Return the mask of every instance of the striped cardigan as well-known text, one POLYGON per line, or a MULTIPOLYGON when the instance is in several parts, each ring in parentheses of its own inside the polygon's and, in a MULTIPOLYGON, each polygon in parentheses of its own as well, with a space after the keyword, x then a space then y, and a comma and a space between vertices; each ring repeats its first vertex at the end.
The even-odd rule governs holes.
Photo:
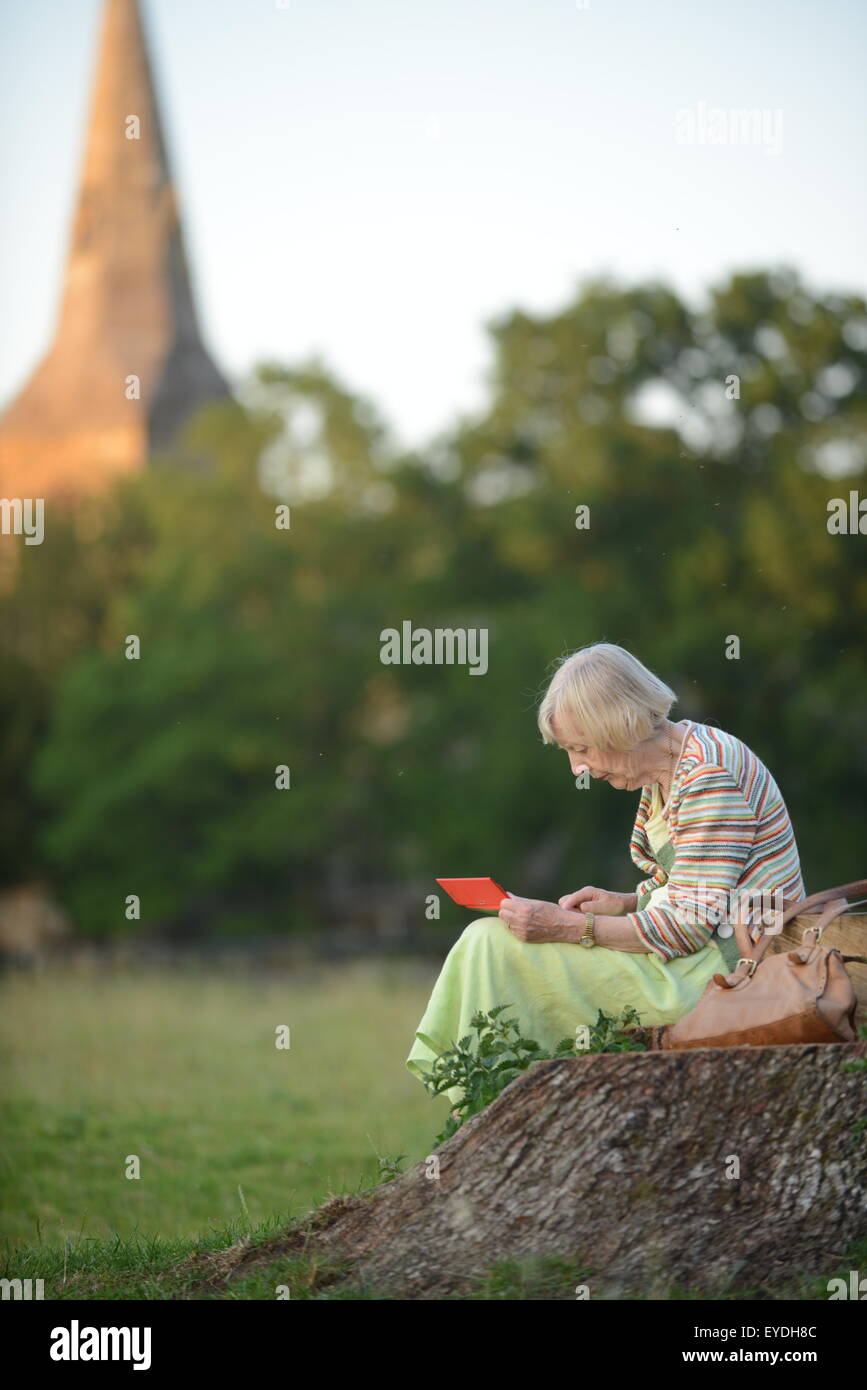
POLYGON ((718 923, 730 916, 734 893, 779 893, 787 900, 805 896, 795 835, 781 792, 767 768, 742 741, 718 728, 689 722, 671 787, 669 805, 669 828, 675 856, 669 875, 656 861, 644 831, 651 805, 651 786, 643 787, 630 842, 633 863, 648 876, 637 886, 637 911, 627 915, 645 946, 666 961, 696 952, 708 944, 718 923), (663 901, 641 909, 653 890, 668 883, 663 901))

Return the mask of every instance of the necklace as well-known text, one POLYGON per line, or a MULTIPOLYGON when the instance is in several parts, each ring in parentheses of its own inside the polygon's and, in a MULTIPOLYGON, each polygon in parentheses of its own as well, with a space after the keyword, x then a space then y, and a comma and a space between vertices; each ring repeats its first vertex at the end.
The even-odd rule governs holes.
POLYGON ((669 747, 669 755, 670 761, 668 795, 665 799, 662 810, 663 819, 668 819, 669 807, 673 779, 674 767, 674 746, 671 734, 670 732, 668 737, 669 747))

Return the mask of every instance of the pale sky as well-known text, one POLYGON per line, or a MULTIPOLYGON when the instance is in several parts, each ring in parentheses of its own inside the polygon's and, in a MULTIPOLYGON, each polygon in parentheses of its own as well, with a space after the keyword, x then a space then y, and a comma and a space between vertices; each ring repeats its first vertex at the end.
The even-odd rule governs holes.
MULTIPOLYGON (((236 382, 263 358, 292 364, 317 351, 351 388, 371 397, 406 445, 419 445, 482 403, 491 355, 483 325, 512 307, 543 313, 561 309, 583 280, 605 271, 625 281, 661 276, 692 298, 731 269, 793 264, 819 290, 867 291, 865 166, 867 7, 862 0, 732 0, 726 5, 696 0, 288 0, 142 0, 206 341, 223 369, 236 382), (731 133, 734 110, 758 112, 758 139, 721 145, 677 140, 678 111, 699 116, 719 108, 731 133)), ((5 210, 0 238, 0 400, 5 404, 48 345, 58 304, 95 55, 100 0, 0 0, 0 141, 5 210)))

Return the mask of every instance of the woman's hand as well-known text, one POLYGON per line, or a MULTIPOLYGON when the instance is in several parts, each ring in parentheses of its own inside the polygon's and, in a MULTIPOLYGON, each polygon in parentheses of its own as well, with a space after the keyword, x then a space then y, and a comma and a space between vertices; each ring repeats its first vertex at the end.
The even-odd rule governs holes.
POLYGON ((518 897, 512 895, 500 902, 499 918, 506 923, 517 938, 526 942, 537 943, 572 940, 577 922, 576 914, 568 912, 552 903, 518 897))
POLYGON ((603 890, 592 886, 586 886, 559 899, 559 908, 579 912, 592 912, 600 915, 621 916, 636 909, 636 895, 603 890))

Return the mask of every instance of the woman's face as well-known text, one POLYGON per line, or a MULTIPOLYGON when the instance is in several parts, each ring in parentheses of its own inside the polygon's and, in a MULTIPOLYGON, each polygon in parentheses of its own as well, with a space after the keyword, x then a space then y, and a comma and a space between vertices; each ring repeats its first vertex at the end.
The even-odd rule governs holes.
POLYGON ((573 775, 577 777, 586 771, 593 779, 604 780, 617 789, 635 790, 642 785, 641 777, 636 777, 632 754, 610 749, 595 748, 581 741, 581 734, 573 730, 561 737, 555 725, 553 730, 558 743, 567 753, 573 775))

